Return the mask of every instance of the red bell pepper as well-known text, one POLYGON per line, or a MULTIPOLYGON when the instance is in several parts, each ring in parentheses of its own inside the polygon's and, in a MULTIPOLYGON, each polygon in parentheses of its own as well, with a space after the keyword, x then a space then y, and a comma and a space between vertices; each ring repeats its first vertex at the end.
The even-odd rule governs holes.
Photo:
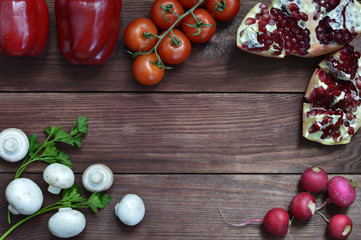
POLYGON ((44 0, 0 0, 0 54, 5 54, 11 56, 39 56, 44 50, 48 39, 49 27, 49 13, 47 5, 44 0))
POLYGON ((82 64, 87 65, 98 65, 104 63, 110 56, 115 46, 118 37, 119 29, 119 22, 122 4, 122 0, 55 0, 55 11, 59 46, 62 53, 67 60, 76 65, 82 64))

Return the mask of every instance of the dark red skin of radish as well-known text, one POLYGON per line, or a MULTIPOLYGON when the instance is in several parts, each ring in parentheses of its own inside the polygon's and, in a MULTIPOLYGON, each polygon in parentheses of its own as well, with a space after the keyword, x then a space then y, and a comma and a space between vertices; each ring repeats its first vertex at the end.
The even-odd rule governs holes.
POLYGON ((335 176, 329 181, 327 186, 327 190, 329 197, 330 200, 336 205, 340 207, 347 207, 349 206, 355 201, 356 197, 356 192, 354 188, 349 181, 349 180, 344 177, 340 176, 335 176))
POLYGON ((283 236, 287 234, 289 227, 289 215, 286 210, 285 210, 281 208, 274 208, 270 210, 269 210, 265 216, 263 220, 263 223, 268 233, 273 236, 283 236))
POLYGON ((314 203, 314 208, 316 208, 316 202, 314 198, 310 193, 306 192, 302 192, 298 194, 292 199, 290 206, 290 210, 294 217, 301 220, 305 220, 309 219, 313 216, 315 212, 311 210, 309 206, 310 202, 314 203))
POLYGON ((340 240, 345 239, 349 236, 352 231, 353 223, 352 225, 352 220, 347 216, 343 214, 338 214, 336 215, 335 215, 331 218, 328 226, 328 230, 332 238, 340 240), (347 226, 348 226, 351 228, 348 233, 344 235, 343 233, 344 233, 347 226))
POLYGON ((301 184, 303 188, 307 191, 315 193, 319 193, 320 192, 327 186, 328 180, 328 176, 326 172, 322 168, 318 167, 308 167, 303 173, 301 177, 301 184))

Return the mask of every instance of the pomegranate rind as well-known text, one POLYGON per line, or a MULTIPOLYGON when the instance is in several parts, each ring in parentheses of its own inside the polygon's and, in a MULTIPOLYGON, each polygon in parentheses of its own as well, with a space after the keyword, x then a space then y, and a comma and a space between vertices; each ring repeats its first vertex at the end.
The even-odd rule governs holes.
MULTIPOLYGON (((321 98, 322 104, 319 102, 314 105, 314 103, 304 103, 303 108, 303 128, 302 132, 304 137, 312 141, 318 142, 327 145, 332 145, 345 144, 349 143, 353 135, 357 132, 361 125, 361 108, 360 104, 361 100, 360 95, 360 84, 357 84, 357 79, 361 78, 361 58, 355 60, 357 63, 357 72, 355 77, 351 78, 350 75, 339 71, 328 63, 327 63, 326 59, 335 59, 341 62, 340 57, 340 52, 347 47, 342 49, 327 57, 319 64, 320 68, 316 69, 311 78, 305 94, 305 98, 312 102, 312 97, 317 95, 311 95, 320 88, 327 90, 329 86, 319 78, 321 77, 326 78, 337 86, 339 90, 338 96, 332 94, 333 98, 321 98), (352 100, 358 103, 343 109, 344 101, 345 94, 351 95, 341 86, 347 86, 350 90, 353 96, 352 100), (334 136, 334 139, 332 135, 325 137, 325 135, 322 137, 324 129, 332 125, 339 125, 339 129, 334 131, 338 132, 334 136), (323 121, 325 117, 332 120, 326 123, 323 121), (332 99, 328 102, 325 99, 332 99), (338 121, 342 122, 341 124, 337 124, 338 121), (327 106, 322 106, 328 103, 327 106)), ((319 95, 317 99, 325 95, 319 95)))
MULTIPOLYGON (((304 29, 309 29, 309 47, 305 55, 303 50, 301 54, 294 50, 286 53, 283 45, 281 50, 272 48, 260 51, 262 44, 258 42, 257 37, 260 32, 257 25, 259 21, 256 18, 256 14, 260 13, 260 7, 261 3, 256 4, 250 11, 243 20, 237 31, 237 47, 244 51, 259 55, 266 57, 279 58, 283 58, 287 55, 293 55, 308 58, 315 57, 333 52, 343 47, 346 44, 338 44, 335 40, 327 41, 327 44, 322 43, 322 40, 319 40, 317 36, 316 29, 319 25, 321 20, 327 17, 331 19, 331 23, 333 31, 345 28, 357 36, 347 43, 352 43, 355 39, 361 35, 361 8, 361 4, 355 0, 341 0, 338 6, 334 9, 328 11, 323 7, 320 8, 314 0, 302 0, 298 1, 280 0, 273 0, 272 3, 268 9, 269 11, 273 8, 281 10, 290 14, 290 13, 287 9, 290 3, 295 4, 299 7, 300 12, 307 14, 308 18, 307 21, 298 20, 298 26, 304 29), (340 7, 343 7, 347 16, 343 16, 339 14, 340 7), (256 19, 256 22, 251 24, 246 24, 248 18, 256 19), (336 18, 341 20, 336 21, 334 19, 336 18), (318 13, 318 17, 314 18, 318 13)), ((274 42, 271 46, 275 45, 279 46, 280 45, 274 42)))
POLYGON ((255 18, 256 14, 260 12, 260 5, 263 3, 257 3, 246 16, 239 27, 237 33, 237 47, 243 50, 244 51, 254 54, 266 57, 279 58, 284 58, 285 54, 285 53, 284 49, 281 54, 277 55, 271 55, 275 52, 273 51, 259 51, 249 50, 249 47, 255 46, 256 47, 262 47, 265 45, 257 45, 259 44, 257 40, 256 40, 258 32, 258 27, 256 24, 248 25, 246 24, 246 20, 249 18, 255 18), (257 43, 251 42, 253 41, 257 41, 257 43), (248 47, 244 47, 245 44, 248 47))
MULTIPOLYGON (((348 135, 341 135, 341 138, 342 137, 340 141, 334 141, 332 137, 330 138, 321 139, 321 137, 323 133, 322 131, 318 131, 314 133, 309 133, 309 130, 311 126, 317 122, 321 122, 325 115, 307 116, 307 113, 313 110, 314 109, 319 110, 326 110, 322 108, 314 108, 311 103, 304 103, 303 106, 303 135, 306 139, 320 143, 324 145, 337 145, 346 144, 350 142, 352 136, 348 135)), ((346 128, 343 126, 341 126, 340 132, 347 132, 346 128)), ((337 120, 339 119, 339 116, 335 115, 329 115, 337 120)))

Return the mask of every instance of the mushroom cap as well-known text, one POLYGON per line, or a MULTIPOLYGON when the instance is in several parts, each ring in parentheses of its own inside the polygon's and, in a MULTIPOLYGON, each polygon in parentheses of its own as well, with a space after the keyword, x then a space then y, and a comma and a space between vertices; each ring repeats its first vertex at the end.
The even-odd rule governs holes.
POLYGON ((99 192, 108 190, 112 185, 114 180, 114 177, 112 172, 110 168, 105 165, 101 164, 95 164, 90 166, 84 171, 84 172, 82 176, 82 181, 83 185, 88 191, 93 192, 99 192))
POLYGON ((48 227, 51 233, 55 236, 61 238, 68 238, 73 237, 81 233, 84 229, 86 224, 86 220, 85 217, 80 211, 74 210, 70 208, 60 208, 58 212, 51 217, 48 222, 48 227))
POLYGON ((31 180, 26 178, 18 178, 9 183, 7 187, 5 192, 5 196, 9 204, 9 209, 12 213, 17 214, 30 215, 36 212, 41 208, 43 201, 43 195, 41 190, 37 184, 31 180))
POLYGON ((145 208, 144 204, 142 200, 138 195, 134 194, 126 194, 122 199, 116 206, 115 209, 115 213, 118 218, 125 224, 129 226, 133 226, 137 224, 144 218, 145 212, 145 208))
POLYGON ((54 163, 47 166, 43 173, 43 177, 46 182, 50 185, 57 188, 66 189, 72 187, 74 183, 75 179, 75 177, 73 171, 68 167, 62 164, 58 163, 54 163))
POLYGON ((0 134, 0 157, 5 160, 11 162, 17 162, 21 160, 27 155, 29 148, 29 142, 28 138, 25 133, 21 130, 16 128, 10 128, 3 130, 0 134))

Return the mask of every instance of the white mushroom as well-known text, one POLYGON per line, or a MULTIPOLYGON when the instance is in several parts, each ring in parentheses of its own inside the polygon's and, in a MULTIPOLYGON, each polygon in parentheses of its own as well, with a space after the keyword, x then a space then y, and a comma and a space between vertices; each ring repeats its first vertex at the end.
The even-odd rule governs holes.
POLYGON ((84 172, 82 177, 82 181, 83 185, 88 191, 93 192, 99 192, 108 190, 112 185, 113 183, 113 178, 114 180, 113 174, 110 168, 102 164, 96 164, 89 166, 84 172))
POLYGON ((118 218, 125 224, 129 226, 133 226, 137 224, 144 218, 145 212, 145 208, 144 204, 142 200, 138 195, 134 194, 126 194, 122 199, 116 206, 115 209, 115 213, 118 218))
POLYGON ((51 193, 55 194, 59 194, 62 189, 67 189, 73 186, 75 179, 75 177, 73 171, 68 167, 62 164, 58 163, 54 163, 52 164, 51 164, 44 170, 43 175, 44 180, 49 184, 48 191, 51 193))
POLYGON ((27 155, 29 148, 29 142, 28 138, 24 132, 19 129, 15 128, 10 128, 3 130, 0 134, 0 157, 5 160, 11 162, 17 162, 21 160, 27 155))
POLYGON ((86 224, 86 220, 85 217, 80 211, 74 210, 70 208, 60 208, 57 213, 52 216, 49 220, 48 223, 48 227, 51 233, 55 236, 61 238, 70 238, 75 236, 81 233, 84 229, 86 224))
POLYGON ((6 189, 5 194, 7 200, 9 204, 8 208, 10 212, 16 215, 21 214, 26 215, 30 215, 36 212, 41 208, 43 201, 43 195, 41 190, 37 184, 31 180, 26 178, 18 178, 9 183, 6 189))

